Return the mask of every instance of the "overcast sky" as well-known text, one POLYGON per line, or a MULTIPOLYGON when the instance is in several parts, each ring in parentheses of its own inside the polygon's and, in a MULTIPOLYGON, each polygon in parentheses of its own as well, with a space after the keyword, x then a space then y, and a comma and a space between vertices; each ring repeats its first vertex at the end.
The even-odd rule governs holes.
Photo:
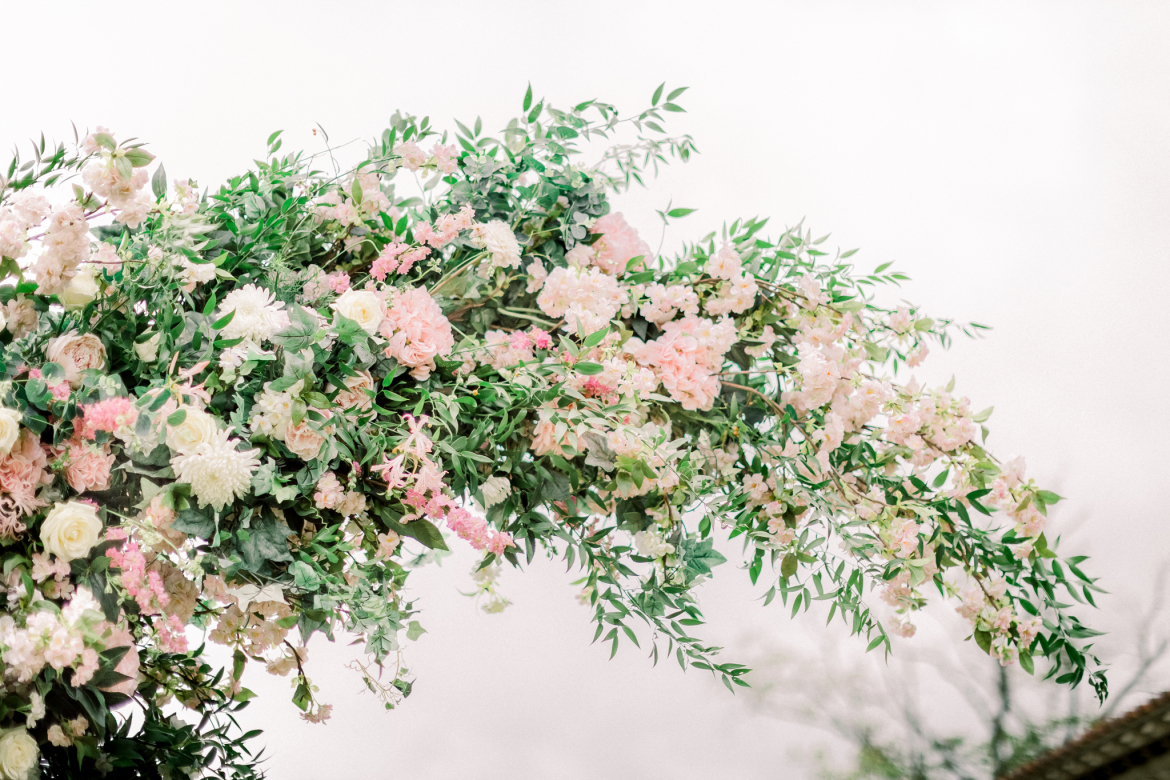
MULTIPOLYGON (((977 409, 995 404, 990 444, 1000 455, 1027 454, 1029 469, 1069 498, 1053 519, 1075 532, 1066 547, 1095 557, 1089 567, 1113 593, 1090 621, 1118 627, 1167 555, 1168 328, 1165 319, 1170 235, 1170 5, 1153 2, 630 2, 203 2, 195 4, 0 3, 8 77, 0 97, 0 141, 17 142, 39 133, 71 140, 70 120, 146 139, 172 175, 214 186, 261 155, 269 132, 285 130, 285 148, 321 148, 311 129, 319 122, 335 141, 376 136, 396 108, 428 116, 441 128, 482 115, 486 128, 500 128, 519 107, 526 85, 561 107, 595 96, 635 112, 661 81, 692 87, 671 130, 692 134, 702 154, 617 203, 647 238, 659 235, 654 210, 668 203, 699 209, 667 235, 668 247, 702 235, 739 216, 770 216, 777 228, 801 220, 842 248, 862 248, 855 260, 862 271, 891 260, 913 280, 886 296, 924 304, 930 313, 991 324, 995 330, 929 361, 919 378, 945 382, 953 373, 977 409)), ((561 567, 547 563, 502 578, 514 605, 501 616, 481 615, 468 598, 470 554, 411 577, 429 633, 409 649, 408 661, 419 678, 413 697, 398 711, 385 714, 343 665, 355 649, 314 645, 309 669, 336 710, 328 726, 301 724, 288 700, 287 680, 252 675, 245 683, 265 695, 246 714, 246 725, 268 729, 273 778, 595 778, 803 778, 792 752, 828 737, 760 715, 708 678, 665 664, 656 669, 632 647, 610 662, 561 567)), ((703 592, 710 637, 734 652, 761 638, 817 635, 825 616, 811 613, 791 622, 780 608, 761 609, 743 574, 728 564, 703 592)), ((980 653, 952 630, 956 653, 980 653)))

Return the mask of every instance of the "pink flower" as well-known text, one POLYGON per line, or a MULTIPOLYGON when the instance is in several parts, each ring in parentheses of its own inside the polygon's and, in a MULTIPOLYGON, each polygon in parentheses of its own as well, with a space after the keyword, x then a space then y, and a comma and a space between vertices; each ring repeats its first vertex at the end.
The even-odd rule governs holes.
POLYGON ((390 341, 384 353, 411 369, 411 375, 418 380, 425 380, 436 367, 434 361, 436 357, 449 355, 455 344, 449 321, 424 287, 411 287, 395 293, 381 326, 381 334, 390 341))
POLYGON ((138 411, 132 399, 125 397, 114 397, 82 407, 83 418, 80 434, 83 438, 94 439, 97 431, 104 431, 112 433, 125 428, 132 428, 137 421, 138 411))
POLYGON ((343 271, 336 271, 327 275, 326 280, 331 290, 335 293, 340 295, 350 288, 351 284, 349 274, 343 271))
POLYGON ((318 509, 334 509, 344 501, 346 492, 344 487, 333 472, 327 470, 317 482, 316 491, 313 496, 315 504, 318 509))
POLYGON ((92 490, 105 490, 109 488, 110 472, 115 460, 115 456, 75 438, 69 442, 67 453, 68 461, 64 469, 64 475, 69 485, 79 494, 92 490))
POLYGON ((394 152, 402 158, 402 164, 407 170, 416 171, 426 162, 427 155, 414 141, 405 141, 396 146, 394 152))
POLYGON ((390 273, 396 272, 398 265, 398 256, 409 248, 405 243, 393 242, 386 246, 375 260, 371 267, 371 276, 378 281, 384 281, 390 273))
POLYGON ((628 224, 621 213, 611 213, 597 220, 590 232, 603 234, 602 238, 591 247, 595 252, 592 262, 598 267, 610 274, 620 276, 624 274, 631 259, 640 256, 649 260, 652 250, 640 237, 635 229, 628 224))
POLYGON ((403 254, 397 272, 398 274, 403 275, 408 274, 415 264, 425 259, 430 255, 431 251, 430 247, 422 246, 409 250, 403 254))
POLYGON ((435 144, 432 148, 431 152, 434 158, 437 169, 447 176, 453 173, 457 170, 457 164, 453 157, 457 151, 457 147, 453 144, 445 146, 435 144))

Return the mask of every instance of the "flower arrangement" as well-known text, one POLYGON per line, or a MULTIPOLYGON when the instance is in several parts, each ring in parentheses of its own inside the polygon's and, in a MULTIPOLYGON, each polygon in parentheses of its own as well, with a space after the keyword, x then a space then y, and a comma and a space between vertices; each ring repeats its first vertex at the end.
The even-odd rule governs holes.
MULTIPOLYGON (((965 327, 906 306, 882 308, 873 290, 906 278, 883 267, 864 276, 800 227, 768 239, 763 220, 740 220, 666 258, 649 245, 608 200, 657 165, 695 152, 690 137, 669 137, 661 126, 684 90, 657 89, 648 108, 627 118, 597 100, 562 111, 527 97, 500 139, 483 136, 480 121, 440 136, 426 120, 398 114, 353 170, 320 173, 314 156, 280 153, 279 132, 269 138, 266 159, 211 193, 169 178, 145 147, 98 127, 69 150, 40 142, 0 178, 0 560, 7 601, 0 622, 4 696, 0 710, 0 777, 259 777, 256 755, 235 720, 253 694, 240 684, 247 665, 295 678, 294 703, 311 722, 331 714, 306 673, 306 641, 317 633, 361 636, 370 661, 356 666, 389 708, 411 693, 400 652, 423 631, 406 584, 411 571, 456 543, 483 553, 474 578, 490 612, 507 605, 495 582, 502 563, 518 567, 542 553, 578 566, 600 640, 639 643, 742 687, 746 671, 690 633, 703 619, 693 590, 725 562, 714 539, 740 538, 748 576, 797 612, 819 601, 877 648, 915 632, 911 619, 933 590, 970 620, 975 644, 1004 664, 1046 658, 1060 683, 1090 682, 1104 696, 1105 677, 1083 641, 1094 635, 1058 599, 1092 602, 1093 581, 1055 553, 1046 535, 1047 509, 1060 498, 1027 478, 1023 460, 999 461, 981 445, 990 411, 977 412, 956 391, 898 378, 965 327), (206 642, 227 646, 233 665, 219 670, 204 657, 206 642), (597 165, 576 162, 594 144, 609 145, 597 165), (887 603, 887 627, 867 599, 867 591, 887 603)), ((665 224, 691 211, 668 209, 665 224)))

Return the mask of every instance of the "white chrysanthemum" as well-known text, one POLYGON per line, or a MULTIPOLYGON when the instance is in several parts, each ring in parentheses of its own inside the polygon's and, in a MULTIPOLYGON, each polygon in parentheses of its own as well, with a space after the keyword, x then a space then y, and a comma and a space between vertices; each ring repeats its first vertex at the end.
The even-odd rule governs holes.
POLYGON ((471 234, 472 243, 477 247, 489 251, 492 256, 492 266, 503 268, 519 268, 521 262, 519 245, 511 228, 504 222, 496 220, 486 224, 477 224, 472 227, 471 234))
POLYGON ((235 499, 244 495, 250 487, 252 477, 261 462, 256 458, 260 449, 242 451, 236 448, 240 440, 229 438, 228 431, 217 431, 209 440, 196 446, 190 454, 176 456, 170 460, 178 481, 189 483, 193 494, 200 500, 201 505, 212 505, 218 512, 235 499))
POLYGON ((511 491, 511 486, 510 482, 506 477, 498 476, 493 476, 484 482, 481 486, 485 508, 489 508, 504 501, 511 491))
POLYGON ((227 339, 242 338, 248 339, 258 344, 289 326, 289 319, 287 313, 283 311, 284 303, 276 302, 271 291, 249 284, 228 294, 221 304, 217 313, 217 318, 234 311, 235 315, 222 331, 222 337, 227 339))

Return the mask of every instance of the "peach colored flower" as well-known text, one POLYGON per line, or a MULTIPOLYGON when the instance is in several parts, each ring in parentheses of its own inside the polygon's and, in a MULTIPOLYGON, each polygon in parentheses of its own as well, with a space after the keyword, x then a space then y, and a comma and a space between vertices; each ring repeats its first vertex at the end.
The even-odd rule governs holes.
POLYGON ((337 405, 344 409, 353 409, 359 412, 369 410, 373 403, 367 391, 374 391, 374 379, 368 370, 359 370, 357 375, 348 377, 344 380, 344 389, 340 391, 334 400, 337 405))
POLYGON ((80 494, 92 490, 102 491, 109 488, 110 472, 116 457, 111 453, 89 446, 79 441, 70 441, 67 452, 68 462, 64 469, 64 475, 69 485, 80 494))
POLYGON ((64 368, 66 379, 71 386, 75 387, 80 383, 81 373, 88 369, 104 369, 107 362, 106 350, 100 339, 92 333, 80 334, 74 329, 49 340, 46 350, 46 356, 49 362, 57 363, 64 368))

